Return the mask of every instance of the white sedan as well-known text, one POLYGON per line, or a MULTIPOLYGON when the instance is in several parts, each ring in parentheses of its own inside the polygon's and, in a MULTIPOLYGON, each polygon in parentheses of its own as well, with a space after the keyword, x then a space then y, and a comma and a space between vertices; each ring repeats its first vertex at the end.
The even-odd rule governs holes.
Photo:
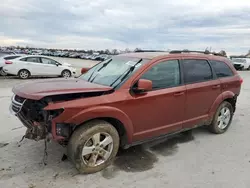
POLYGON ((45 56, 35 55, 30 55, 26 56, 22 56, 18 58, 16 58, 12 60, 6 60, 4 66, 2 70, 8 74, 20 76, 18 77, 22 79, 26 79, 32 76, 59 76, 67 78, 72 76, 76 74, 76 69, 71 66, 70 64, 66 63, 60 63, 52 59, 45 56))

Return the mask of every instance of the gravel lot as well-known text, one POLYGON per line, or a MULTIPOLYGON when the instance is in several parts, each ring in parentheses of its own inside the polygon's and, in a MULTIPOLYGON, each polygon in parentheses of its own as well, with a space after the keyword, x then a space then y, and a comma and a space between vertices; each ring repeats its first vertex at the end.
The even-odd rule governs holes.
MULTIPOLYGON (((250 188, 250 182, 249 176, 250 172, 250 150, 249 146, 250 136, 249 122, 250 106, 250 72, 242 71, 240 73, 244 80, 241 94, 239 98, 237 108, 232 125, 228 131, 222 135, 214 135, 209 133, 206 129, 201 128, 194 130, 192 134, 180 135, 168 140, 164 140, 131 148, 125 151, 121 151, 112 166, 102 172, 89 175, 79 175, 70 162, 61 160, 66 149, 52 142, 48 146, 48 162, 46 166, 43 164, 44 146, 44 142, 39 142, 24 140, 20 145, 18 142, 24 134, 25 129, 15 117, 10 114, 8 110, 12 93, 11 89, 14 85, 24 81, 13 78, 9 79, 0 78, 0 99, 1 105, 0 120, 1 124, 0 137, 0 187, 4 188, 23 187, 21 188, 33 187, 39 188, 50 187, 54 188, 83 187, 108 187, 112 188, 123 187, 156 187, 185 188, 236 188, 250 188)), ((90 66, 92 62, 70 59, 70 63, 74 61, 74 65, 79 68, 83 65, 90 66)))

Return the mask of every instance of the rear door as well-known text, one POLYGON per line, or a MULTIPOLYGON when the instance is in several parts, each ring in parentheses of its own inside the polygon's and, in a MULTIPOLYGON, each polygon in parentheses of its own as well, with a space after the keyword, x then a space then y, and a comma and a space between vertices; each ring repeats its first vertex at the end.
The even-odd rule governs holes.
POLYGON ((44 66, 43 66, 42 62, 41 62, 39 57, 27 57, 26 59, 27 69, 30 71, 31 75, 35 75, 40 76, 45 74, 44 66))
POLYGON ((201 125, 202 124, 209 119, 209 113, 210 109, 217 98, 221 93, 221 84, 214 74, 211 67, 210 63, 205 59, 189 58, 184 58, 182 62, 184 77, 184 82, 186 85, 187 92, 187 96, 185 112, 184 119, 183 128, 191 128, 197 125, 201 125))
POLYGON ((233 72, 231 69, 225 62, 219 61, 213 61, 215 60, 211 61, 210 62, 214 70, 216 75, 219 79, 221 83, 221 86, 222 92, 227 91, 231 91, 234 93, 239 93, 239 89, 240 87, 239 82, 239 78, 236 74, 235 76, 233 72))

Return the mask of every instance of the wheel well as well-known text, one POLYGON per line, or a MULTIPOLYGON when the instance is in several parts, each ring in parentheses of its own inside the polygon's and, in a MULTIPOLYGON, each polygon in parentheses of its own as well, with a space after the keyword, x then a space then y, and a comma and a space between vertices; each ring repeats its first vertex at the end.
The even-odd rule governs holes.
POLYGON ((61 75, 62 77, 63 72, 66 71, 70 72, 70 77, 72 74, 72 72, 68 69, 64 69, 63 71, 62 69, 61 75))
POLYGON ((230 98, 223 100, 229 102, 232 106, 235 113, 236 107, 237 96, 232 97, 234 98, 230 98))
POLYGON ((63 73, 65 71, 69 71, 70 73, 72 72, 68 69, 65 69, 61 72, 63 73))
POLYGON ((117 131, 119 135, 120 139, 120 146, 122 147, 126 145, 127 143, 127 135, 126 130, 122 122, 117 119, 108 117, 104 117, 100 118, 97 118, 89 120, 85 122, 81 123, 81 125, 76 126, 76 129, 75 127, 74 131, 83 125, 84 123, 98 119, 99 120, 103 120, 111 124, 117 131))

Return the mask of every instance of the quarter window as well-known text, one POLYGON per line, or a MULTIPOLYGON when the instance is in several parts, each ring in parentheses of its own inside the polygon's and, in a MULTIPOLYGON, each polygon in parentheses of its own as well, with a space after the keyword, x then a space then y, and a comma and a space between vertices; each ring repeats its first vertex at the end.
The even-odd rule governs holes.
POLYGON ((233 73, 231 69, 226 63, 219 61, 210 61, 211 64, 218 78, 224 77, 233 76, 233 73))
POLYGON ((153 90, 168 88, 173 87, 180 85, 180 73, 179 64, 178 60, 169 60, 167 61, 161 62, 151 68, 145 73, 143 74, 141 78, 151 80, 153 84, 153 90))
POLYGON ((27 58, 23 58, 21 59, 19 60, 21 61, 27 61, 27 58))
POLYGON ((209 64, 206 60, 193 60, 189 59, 187 60, 183 60, 184 73, 184 77, 185 83, 189 83, 202 82, 210 80, 214 77, 213 76, 210 65, 209 64))

